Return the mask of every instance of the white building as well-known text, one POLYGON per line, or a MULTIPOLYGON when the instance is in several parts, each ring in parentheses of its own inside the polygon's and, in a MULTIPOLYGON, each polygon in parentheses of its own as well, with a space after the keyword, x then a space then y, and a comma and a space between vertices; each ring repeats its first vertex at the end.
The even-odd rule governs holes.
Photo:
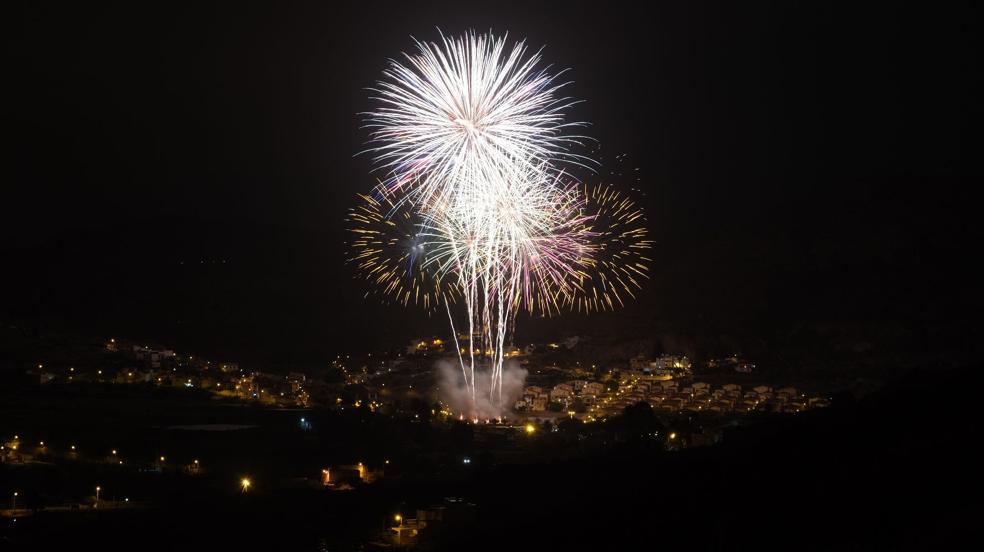
POLYGON ((582 387, 581 392, 582 396, 592 396, 596 398, 605 392, 605 387, 602 383, 596 382, 588 382, 582 387))
POLYGON ((573 392, 568 388, 562 387, 562 384, 555 387, 550 393, 549 397, 551 402, 557 403, 568 404, 573 401, 573 392))

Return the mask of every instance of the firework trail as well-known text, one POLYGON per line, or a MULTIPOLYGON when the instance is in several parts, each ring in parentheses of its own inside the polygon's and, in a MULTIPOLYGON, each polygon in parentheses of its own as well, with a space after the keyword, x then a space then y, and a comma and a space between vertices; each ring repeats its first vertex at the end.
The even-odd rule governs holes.
POLYGON ((466 186, 472 195, 465 200, 437 210, 442 216, 432 218, 433 231, 424 234, 431 252, 426 262, 439 274, 456 273, 466 309, 470 339, 468 360, 460 359, 466 381, 475 382, 476 349, 487 359, 492 373, 492 392, 494 400, 501 400, 501 380, 505 349, 519 308, 548 314, 560 310, 564 297, 571 298, 576 291, 571 283, 576 274, 576 267, 588 262, 590 232, 583 211, 583 199, 574 183, 568 183, 545 167, 511 166, 483 183, 466 186))

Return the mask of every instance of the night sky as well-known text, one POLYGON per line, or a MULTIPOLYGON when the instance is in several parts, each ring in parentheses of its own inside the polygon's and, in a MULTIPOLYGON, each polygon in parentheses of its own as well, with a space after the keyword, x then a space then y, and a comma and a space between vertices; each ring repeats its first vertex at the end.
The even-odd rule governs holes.
POLYGON ((655 247, 654 279, 633 306, 617 315, 520 322, 517 340, 599 327, 637 336, 670 333, 774 336, 796 327, 827 324, 906 328, 907 334, 949 341, 974 337, 982 306, 980 256, 981 100, 978 17, 968 9, 906 14, 898 5, 875 9, 789 6, 794 2, 730 2, 724 7, 685 2, 647 6, 599 2, 542 7, 530 2, 455 3, 274 3, 259 7, 198 2, 185 9, 172 3, 57 7, 47 3, 7 10, 4 16, 4 131, 0 320, 43 331, 149 340, 174 348, 258 365, 311 366, 338 354, 400 344, 412 335, 446 332, 444 319, 379 304, 344 263, 345 213, 374 182, 358 113, 371 108, 368 91, 389 59, 412 47, 411 36, 427 40, 472 29, 526 37, 557 68, 570 67, 568 94, 586 101, 571 112, 571 119, 589 121, 602 155, 600 175, 617 169, 613 157, 626 152, 628 169, 638 167, 655 247))

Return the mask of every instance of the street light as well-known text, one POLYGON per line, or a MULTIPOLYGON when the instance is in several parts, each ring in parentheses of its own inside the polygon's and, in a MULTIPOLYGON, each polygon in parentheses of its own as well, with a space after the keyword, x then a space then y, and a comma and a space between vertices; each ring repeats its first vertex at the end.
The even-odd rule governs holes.
POLYGON ((248 478, 243 477, 241 481, 241 488, 243 493, 247 492, 251 485, 251 482, 249 478, 248 478))
POLYGON ((95 491, 96 489, 95 503, 95 507, 98 508, 99 500, 99 495, 101 490, 101 486, 96 486, 95 491))
POLYGON ((395 514, 394 519, 399 523, 397 531, 397 538, 398 546, 402 544, 402 517, 400 514, 395 514))

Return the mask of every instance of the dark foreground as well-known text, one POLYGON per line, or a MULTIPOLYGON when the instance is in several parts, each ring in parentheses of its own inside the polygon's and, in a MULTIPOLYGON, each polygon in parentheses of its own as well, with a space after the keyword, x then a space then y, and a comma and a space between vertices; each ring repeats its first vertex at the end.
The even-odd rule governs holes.
MULTIPOLYGON (((327 492, 304 484, 240 493, 225 475, 165 478, 142 492, 154 495, 154 506, 144 509, 41 513, 16 520, 0 519, 0 550, 283 550, 287 551, 381 549, 392 512, 439 501, 446 496, 463 497, 477 505, 477 523, 431 534, 414 545, 421 550, 604 550, 681 547, 693 550, 785 550, 954 549, 977 539, 976 529, 981 513, 980 434, 975 401, 983 381, 977 368, 943 373, 915 373, 858 403, 842 397, 830 408, 794 416, 778 416, 726 434, 722 444, 669 453, 633 437, 565 460, 506 464, 480 452, 471 470, 413 469, 352 492, 327 492)), ((63 484, 64 474, 31 468, 35 486, 63 484)), ((26 468, 0 467, 4 488, 24 480, 26 468)), ((288 460, 266 451, 271 466, 288 460)), ((406 454, 399 460, 406 465, 424 466, 406 454)), ((340 441, 359 438, 339 429, 340 441)), ((289 454, 306 455, 311 451, 295 446, 289 454)), ((371 429, 365 439, 386 439, 371 429)))

